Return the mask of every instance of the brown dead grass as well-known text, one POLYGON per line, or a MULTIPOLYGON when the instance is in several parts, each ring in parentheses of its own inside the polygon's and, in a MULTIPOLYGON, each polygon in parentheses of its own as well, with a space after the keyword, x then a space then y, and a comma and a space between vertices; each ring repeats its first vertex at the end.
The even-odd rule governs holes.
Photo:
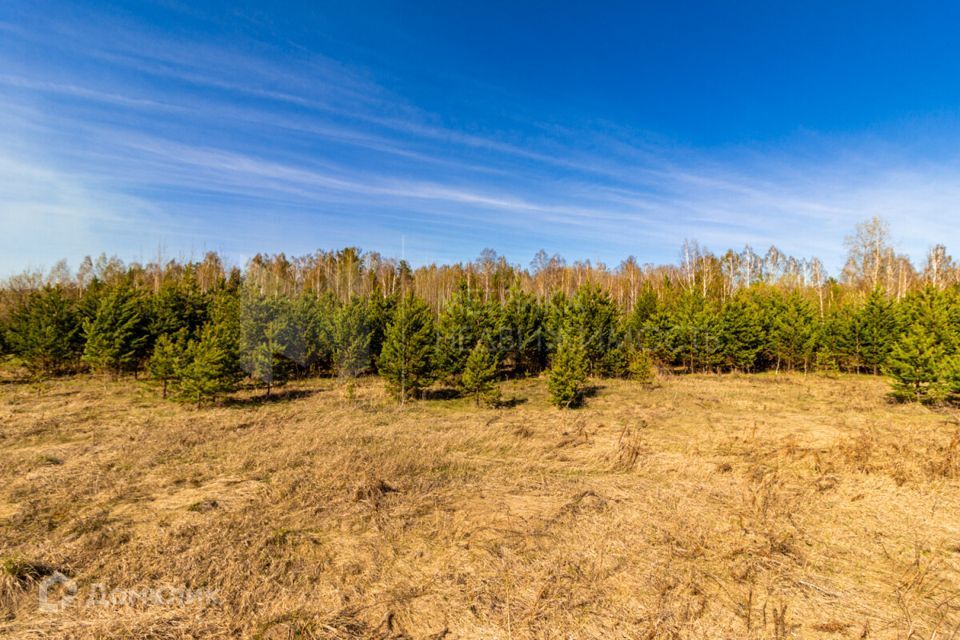
POLYGON ((467 399, 420 402, 399 410, 389 404, 377 380, 363 380, 347 394, 332 380, 296 384, 288 400, 260 404, 251 398, 200 411, 164 402, 134 381, 107 385, 81 378, 48 382, 45 388, 0 384, 0 634, 11 637, 142 638, 235 637, 283 638, 957 638, 960 618, 960 431, 955 413, 887 403, 884 381, 868 378, 771 375, 673 378, 653 391, 628 382, 607 381, 582 411, 564 412, 549 407, 542 380, 504 384, 504 396, 520 400, 510 409, 475 409, 467 399), (37 610, 38 583, 55 569, 76 580, 82 595, 94 582, 121 589, 167 585, 216 589, 218 602, 168 606, 144 604, 69 608, 54 614, 37 610))

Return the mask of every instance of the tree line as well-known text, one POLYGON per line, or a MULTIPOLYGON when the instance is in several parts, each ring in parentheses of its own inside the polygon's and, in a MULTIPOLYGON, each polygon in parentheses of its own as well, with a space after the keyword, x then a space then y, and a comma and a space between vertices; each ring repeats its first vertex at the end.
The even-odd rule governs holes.
POLYGON ((691 242, 683 244, 678 265, 644 266, 630 258, 615 269, 540 255, 524 270, 487 251, 474 263, 418 267, 351 248, 297 259, 257 256, 242 270, 228 267, 212 252, 201 260, 125 265, 115 258, 86 259, 75 273, 60 264, 49 273, 27 273, 8 279, 0 290, 0 353, 12 355, 35 379, 86 370, 116 377, 148 375, 166 396, 202 403, 244 384, 262 387, 265 394, 292 378, 321 375, 350 378, 369 373, 381 375, 401 403, 437 382, 480 401, 495 401, 497 380, 547 373, 550 393, 559 406, 576 406, 583 398, 589 377, 632 377, 648 383, 656 370, 682 372, 837 371, 891 375, 896 398, 923 401, 951 399, 960 394, 960 286, 957 266, 941 246, 933 247, 922 270, 891 250, 886 224, 876 219, 861 224, 847 241, 849 257, 840 277, 828 277, 817 260, 796 260, 771 249, 762 258, 749 249, 717 257, 691 242))

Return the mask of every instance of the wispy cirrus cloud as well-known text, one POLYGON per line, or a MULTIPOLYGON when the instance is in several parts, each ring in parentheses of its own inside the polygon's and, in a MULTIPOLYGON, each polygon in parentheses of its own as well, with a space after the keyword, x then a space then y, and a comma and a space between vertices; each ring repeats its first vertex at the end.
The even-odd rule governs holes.
POLYGON ((802 135, 776 149, 693 149, 651 140, 621 128, 530 123, 523 133, 467 126, 413 104, 377 80, 373 73, 297 47, 278 54, 269 43, 204 41, 111 16, 84 14, 65 21, 52 12, 34 17, 32 30, 0 20, 7 37, 0 45, 0 105, 8 116, 0 125, 0 213, 5 233, 0 272, 106 250, 130 258, 161 245, 182 252, 209 246, 240 257, 259 251, 303 252, 350 243, 395 254, 402 234, 415 261, 468 259, 485 246, 494 246, 519 263, 543 246, 571 257, 615 261, 634 253, 643 261, 673 260, 681 240, 690 236, 715 249, 776 244, 789 253, 819 256, 838 267, 843 237, 860 218, 885 215, 903 239, 901 249, 918 258, 931 243, 957 237, 946 216, 960 206, 960 168, 949 154, 919 162, 910 150, 868 139, 844 139, 842 152, 828 140, 802 135))

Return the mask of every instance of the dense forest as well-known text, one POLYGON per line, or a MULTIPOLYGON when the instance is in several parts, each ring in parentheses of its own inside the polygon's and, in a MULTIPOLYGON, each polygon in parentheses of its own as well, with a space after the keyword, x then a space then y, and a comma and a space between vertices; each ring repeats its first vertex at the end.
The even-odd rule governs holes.
POLYGON ((579 403, 589 377, 631 376, 648 383, 656 372, 826 371, 891 375, 894 396, 902 400, 945 401, 960 393, 960 268, 941 245, 932 248, 921 268, 893 250, 886 223, 875 219, 860 224, 846 241, 848 256, 842 272, 830 277, 818 259, 795 259, 773 248, 760 255, 748 247, 718 255, 685 241, 677 265, 647 265, 631 257, 614 268, 538 253, 527 269, 513 264, 487 249, 472 263, 411 267, 407 263, 351 248, 296 258, 256 255, 243 269, 228 266, 213 252, 196 261, 163 260, 126 264, 113 257, 86 258, 75 272, 61 262, 49 272, 31 272, 11 277, 0 288, 0 353, 33 379, 85 371, 112 376, 148 376, 164 396, 201 403, 243 384, 261 386, 266 394, 290 378, 321 375, 348 378, 378 372, 401 402, 437 382, 482 401, 493 396, 497 379, 548 373, 551 393, 561 407, 579 403))

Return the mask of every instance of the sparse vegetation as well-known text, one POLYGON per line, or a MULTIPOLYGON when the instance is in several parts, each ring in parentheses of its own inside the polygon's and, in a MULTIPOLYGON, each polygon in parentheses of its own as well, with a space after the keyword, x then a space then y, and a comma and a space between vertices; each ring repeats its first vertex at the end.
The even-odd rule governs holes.
POLYGON ((260 404, 261 390, 239 390, 236 403, 197 411, 144 393, 132 379, 105 387, 85 376, 52 379, 39 399, 25 383, 0 384, 0 559, 0 633, 5 637, 303 637, 307 638, 554 637, 736 638, 945 638, 959 624, 956 522, 960 521, 960 432, 952 412, 888 402, 885 381, 871 376, 764 374, 750 376, 674 375, 652 390, 630 380, 606 379, 585 407, 571 414, 553 408, 544 378, 503 381, 504 394, 524 401, 505 410, 476 412, 469 401, 430 400, 410 404, 400 413, 375 377, 357 378, 354 400, 345 404, 336 379, 291 380, 280 401, 260 404), (133 589, 161 585, 216 589, 217 602, 210 604, 69 607, 55 614, 38 611, 37 588, 54 567, 73 579, 83 596, 94 584, 133 589))

